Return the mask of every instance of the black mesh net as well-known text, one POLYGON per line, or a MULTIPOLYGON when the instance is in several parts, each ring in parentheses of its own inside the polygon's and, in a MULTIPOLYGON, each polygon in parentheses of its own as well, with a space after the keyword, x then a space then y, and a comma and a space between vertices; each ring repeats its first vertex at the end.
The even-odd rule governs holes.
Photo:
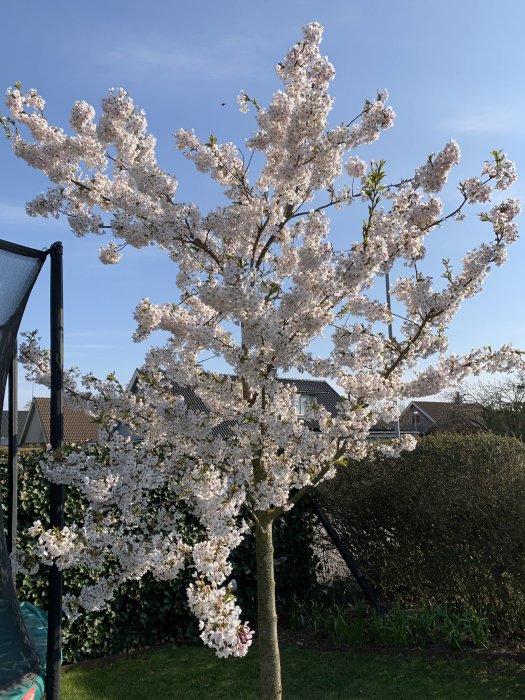
MULTIPOLYGON (((0 240, 0 409, 3 405, 6 383, 12 358, 15 350, 17 333, 26 303, 46 256, 46 252, 30 249, 0 240)), ((26 676, 40 671, 41 663, 24 624, 17 599, 7 552, 1 503, 6 494, 0 492, 0 697, 9 688, 17 684, 26 676)))

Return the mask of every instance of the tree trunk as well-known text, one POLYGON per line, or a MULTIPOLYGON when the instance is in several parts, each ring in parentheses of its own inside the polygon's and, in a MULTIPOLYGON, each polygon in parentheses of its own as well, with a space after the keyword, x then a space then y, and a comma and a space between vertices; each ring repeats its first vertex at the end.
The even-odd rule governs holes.
POLYGON ((282 692, 280 662, 277 627, 277 617, 275 603, 274 555, 272 533, 272 520, 262 513, 257 514, 259 522, 256 526, 257 582, 258 628, 258 642, 260 665, 260 700, 282 700, 282 692))

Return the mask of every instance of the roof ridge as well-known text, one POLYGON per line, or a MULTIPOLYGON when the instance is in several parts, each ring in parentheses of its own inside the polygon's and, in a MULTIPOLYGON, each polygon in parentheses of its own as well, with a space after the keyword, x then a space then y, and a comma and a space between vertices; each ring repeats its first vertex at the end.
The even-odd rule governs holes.
POLYGON ((460 406, 473 405, 475 406, 482 405, 477 402, 473 401, 467 402, 445 401, 435 401, 415 400, 410 403, 421 404, 441 405, 454 406, 460 406))

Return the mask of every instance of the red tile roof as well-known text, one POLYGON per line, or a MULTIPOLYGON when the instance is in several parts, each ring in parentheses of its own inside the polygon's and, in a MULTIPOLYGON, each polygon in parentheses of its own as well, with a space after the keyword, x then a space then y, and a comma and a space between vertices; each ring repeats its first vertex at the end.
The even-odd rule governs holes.
MULTIPOLYGON (((89 415, 81 411, 74 410, 65 405, 64 410, 64 443, 83 443, 96 440, 98 436, 98 426, 89 415)), ((50 443, 50 398, 38 397, 33 399, 44 433, 46 442, 50 443)))

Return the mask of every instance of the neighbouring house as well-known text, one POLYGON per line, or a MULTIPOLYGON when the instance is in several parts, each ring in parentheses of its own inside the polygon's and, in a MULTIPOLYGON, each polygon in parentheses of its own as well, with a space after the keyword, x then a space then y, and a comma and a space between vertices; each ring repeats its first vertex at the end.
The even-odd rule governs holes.
MULTIPOLYGON (((388 422, 381 419, 371 427, 368 434, 368 438, 371 440, 377 440, 392 439, 397 437, 395 420, 388 422)), ((413 429, 409 428, 405 428, 401 429, 401 425, 399 433, 401 435, 409 434, 416 435, 413 429)))
MULTIPOLYGON (((4 446, 8 445, 9 427, 9 413, 7 410, 3 410, 1 415, 0 438, 0 445, 4 446)), ((17 420, 18 424, 17 427, 18 429, 17 432, 19 438, 23 430, 29 411, 25 410, 17 411, 17 420)))
MULTIPOLYGON (((33 398, 23 429, 19 430, 19 445, 24 446, 42 446, 50 443, 50 399, 42 397, 33 398)), ((64 405, 64 443, 74 443, 81 444, 95 441, 98 436, 98 426, 89 415, 81 411, 72 409, 64 405)))
MULTIPOLYGON (((340 394, 325 380, 294 378, 277 378, 281 382, 294 385, 297 391, 296 410, 298 417, 304 416, 306 407, 314 402, 323 406, 333 415, 337 415, 338 403, 342 401, 340 394)), ((173 393, 183 397, 187 404, 200 411, 209 412, 203 400, 197 396, 191 387, 184 387, 173 383, 173 393)), ((369 439, 373 440, 382 439, 391 439, 396 437, 395 423, 388 423, 380 421, 369 430, 369 439)), ((234 421, 230 420, 222 423, 216 427, 215 432, 227 437, 230 428, 234 421)), ((128 386, 129 391, 136 393, 138 388, 139 372, 136 370, 128 386)), ((413 428, 402 429, 402 434, 409 433, 414 434, 413 428)), ((311 429, 315 430, 319 428, 316 422, 312 421, 311 429)), ((124 428, 120 430, 127 434, 124 428)))
POLYGON ((287 384, 295 386, 298 396, 296 404, 296 411, 298 416, 304 416, 306 407, 315 403, 323 407, 333 415, 337 415, 338 409, 337 404, 343 399, 325 380, 321 380, 288 378, 279 378, 278 381, 287 384))
POLYGON ((451 402, 411 401, 400 416, 400 427, 403 432, 408 431, 420 435, 438 432, 448 432, 465 434, 487 431, 483 413, 483 407, 477 403, 451 402))
MULTIPOLYGON (((295 386, 298 395, 296 405, 297 416, 304 416, 306 407, 311 404, 316 403, 324 407, 334 416, 337 412, 337 405, 341 400, 341 396, 324 380, 285 378, 279 378, 278 381, 295 386)), ((173 383, 173 393, 184 398, 187 404, 196 409, 207 413, 208 409, 204 402, 194 391, 191 387, 186 387, 173 383)), ((215 432, 227 437, 230 428, 234 421, 230 420, 217 425, 215 432)), ((129 391, 136 393, 138 389, 139 372, 136 370, 128 386, 129 391)), ((312 422, 312 430, 316 429, 315 422, 312 422)))

